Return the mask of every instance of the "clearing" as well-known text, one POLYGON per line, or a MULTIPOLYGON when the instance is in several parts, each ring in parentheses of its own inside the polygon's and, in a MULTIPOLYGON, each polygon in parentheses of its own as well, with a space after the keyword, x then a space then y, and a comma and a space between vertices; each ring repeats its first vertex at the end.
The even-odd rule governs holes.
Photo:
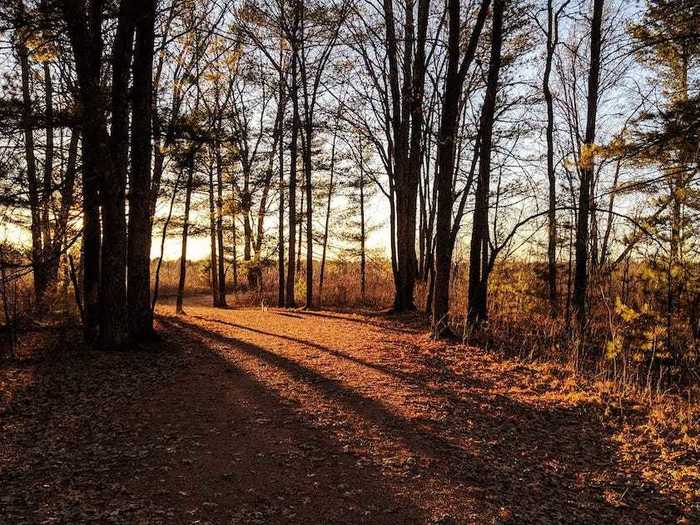
POLYGON ((134 352, 108 353, 77 351, 65 343, 42 358, 18 360, 0 370, 0 523, 404 523, 652 523, 699 522, 697 456, 688 446, 669 451, 649 429, 643 407, 615 407, 553 366, 526 364, 478 349, 431 342, 417 319, 318 311, 209 308, 205 298, 193 298, 186 306, 187 316, 175 316, 172 307, 161 307, 157 325, 164 340, 134 352))

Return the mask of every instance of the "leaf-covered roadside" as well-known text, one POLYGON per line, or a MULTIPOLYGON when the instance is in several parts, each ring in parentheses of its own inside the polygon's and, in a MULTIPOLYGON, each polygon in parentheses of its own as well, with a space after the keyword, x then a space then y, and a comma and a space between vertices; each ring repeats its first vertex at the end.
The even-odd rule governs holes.
POLYGON ((561 522, 692 523, 700 519, 697 429, 697 411, 680 418, 677 402, 651 412, 645 403, 581 380, 555 366, 525 364, 482 350, 433 342, 426 338, 423 326, 389 319, 320 312, 217 310, 190 304, 184 318, 164 309, 158 325, 164 340, 133 352, 103 353, 55 349, 41 360, 7 363, 1 371, 2 397, 0 467, 0 521, 11 523, 302 523, 556 523, 561 522))

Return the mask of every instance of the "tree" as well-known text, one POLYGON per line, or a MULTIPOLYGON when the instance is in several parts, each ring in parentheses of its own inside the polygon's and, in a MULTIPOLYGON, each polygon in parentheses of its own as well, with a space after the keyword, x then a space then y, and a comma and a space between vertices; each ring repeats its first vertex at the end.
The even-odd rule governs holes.
MULTIPOLYGON (((433 334, 438 337, 449 335, 448 318, 450 271, 454 241, 452 237, 453 181, 455 166, 456 134, 459 115, 459 101, 466 75, 475 56, 480 36, 490 4, 489 0, 482 0, 464 57, 460 60, 460 37, 461 21, 459 0, 451 0, 448 4, 449 27, 448 44, 448 63, 445 84, 438 148, 437 200, 435 266, 435 280, 433 286, 432 318, 433 334)), ((503 5, 494 5, 494 17, 499 13, 502 18, 503 5)), ((495 87, 498 70, 494 82, 493 103, 495 108, 495 87)), ((496 60, 500 61, 500 44, 496 60)), ((490 65, 489 82, 491 82, 491 71, 494 66, 490 65)), ((498 26, 499 22, 494 18, 494 26, 498 26)), ((490 58, 494 62, 494 52, 490 58)), ((485 102, 484 112, 488 110, 485 102)))
POLYGON ((540 27, 544 31, 546 38, 546 50, 545 65, 542 83, 542 89, 546 105, 547 117, 546 133, 547 151, 548 206, 547 257, 547 282, 551 316, 556 316, 559 308, 559 300, 557 290, 557 268, 556 257, 557 235, 557 221, 556 214, 557 200, 556 195, 557 181, 554 160, 554 99, 550 85, 550 81, 554 56, 559 40, 559 21, 564 10, 570 2, 566 0, 555 10, 552 0, 547 0, 547 21, 546 28, 540 27))
POLYGON ((586 323, 586 295, 588 280, 588 267, 589 221, 591 198, 591 189, 593 181, 595 163, 594 156, 594 149, 596 130, 596 121, 598 105, 598 94, 600 79, 600 69, 602 37, 601 30, 603 15, 604 0, 593 0, 593 14, 591 26, 590 67, 588 77, 586 131, 583 145, 579 156, 581 165, 581 177, 579 193, 577 230, 576 235, 576 258, 573 300, 579 326, 583 328, 586 323))
MULTIPOLYGON (((700 39, 696 32, 695 21, 700 12, 700 6, 695 2, 672 0, 649 0, 642 18, 629 28, 636 45, 637 57, 640 62, 657 74, 662 93, 662 103, 645 111, 635 123, 634 141, 627 145, 642 165, 656 165, 661 169, 667 195, 658 199, 657 215, 664 208, 668 210, 668 232, 658 231, 659 239, 668 245, 667 254, 659 269, 661 282, 666 281, 662 293, 666 299, 666 345, 669 352, 674 351, 673 336, 674 315, 688 282, 692 282, 692 274, 685 267, 688 241, 694 234, 688 211, 698 206, 694 201, 691 183, 698 169, 697 97, 691 97, 691 70, 700 57, 700 39)), ((696 293, 689 306, 691 330, 696 338, 700 333, 697 313, 700 294, 696 293)))
POLYGON ((135 19, 135 33, 132 98, 131 131, 131 168, 129 172, 129 214, 128 231, 127 292, 129 335, 134 339, 140 339, 151 336, 153 332, 153 321, 150 297, 150 258, 152 233, 151 210, 151 188, 153 81, 154 27, 155 23, 155 0, 145 0, 139 4, 133 15, 135 19))
POLYGON ((386 194, 390 205, 392 266, 395 290, 394 311, 414 310, 414 291, 417 274, 416 239, 419 176, 423 161, 424 95, 427 57, 432 54, 439 39, 433 39, 430 49, 427 44, 430 9, 430 0, 383 0, 381 13, 381 27, 378 31, 369 10, 354 8, 356 43, 353 47, 369 74, 371 89, 378 100, 369 104, 376 120, 380 124, 384 141, 379 139, 368 124, 367 130, 385 166, 389 182, 386 194), (397 5, 403 13, 402 19, 395 14, 397 5), (381 49, 382 56, 376 56, 380 45, 381 49), (382 42, 377 42, 381 34, 382 42))
POLYGON ((97 340, 102 347, 108 349, 121 347, 127 341, 125 184, 128 141, 128 107, 126 97, 133 31, 132 4, 126 0, 120 3, 117 29, 112 51, 111 132, 107 131, 107 116, 100 85, 103 42, 102 23, 103 19, 102 4, 97 2, 86 5, 78 0, 69 0, 62 3, 62 10, 75 60, 78 80, 78 95, 83 136, 83 269, 86 322, 86 335, 91 340, 97 340), (100 220, 102 224, 102 235, 100 240, 100 220))
POLYGON ((479 131, 480 147, 479 166, 476 190, 470 250, 468 301, 468 321, 473 326, 487 320, 487 304, 488 280, 490 269, 489 246, 489 204, 491 156, 494 119, 496 108, 499 76, 501 64, 501 51, 503 35, 503 17, 506 0, 494 0, 491 36, 491 47, 486 91, 481 116, 479 131))

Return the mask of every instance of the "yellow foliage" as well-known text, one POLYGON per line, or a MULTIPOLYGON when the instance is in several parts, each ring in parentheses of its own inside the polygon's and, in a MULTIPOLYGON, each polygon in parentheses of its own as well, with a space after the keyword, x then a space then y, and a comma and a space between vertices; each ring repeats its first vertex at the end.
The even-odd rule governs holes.
POLYGON ((36 62, 41 63, 47 62, 55 59, 57 55, 55 48, 49 43, 45 41, 35 34, 30 34, 25 41, 27 48, 30 52, 32 57, 36 62))
POLYGON ((632 322, 636 320, 640 315, 640 314, 622 302, 619 296, 616 299, 615 310, 618 315, 626 322, 632 322))
POLYGON ((622 350, 622 342, 619 337, 614 336, 609 340, 607 341, 605 349, 606 353, 606 358, 610 360, 614 359, 622 350))
POLYGON ((204 73, 204 78, 209 81, 214 83, 218 82, 223 78, 223 74, 219 71, 214 69, 211 69, 204 73))
POLYGON ((234 70, 237 66, 243 53, 241 48, 237 46, 237 48, 230 52, 225 54, 224 59, 225 64, 230 70, 234 70))
POLYGON ((605 154, 605 150, 601 146, 594 144, 585 143, 581 145, 579 162, 579 166, 583 169, 589 169, 593 167, 595 160, 595 156, 600 156, 605 154))

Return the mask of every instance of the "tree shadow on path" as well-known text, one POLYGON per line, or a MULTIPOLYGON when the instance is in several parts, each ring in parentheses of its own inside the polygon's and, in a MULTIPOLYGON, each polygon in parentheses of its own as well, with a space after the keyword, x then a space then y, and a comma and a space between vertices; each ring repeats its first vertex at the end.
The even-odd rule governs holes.
MULTIPOLYGON (((349 431, 369 440, 379 456, 393 447, 406 448, 417 458, 416 476, 405 482, 404 488, 420 505, 429 508, 433 503, 425 492, 432 489, 434 499, 446 501, 460 522, 470 522, 467 516, 479 517, 479 522, 500 512, 516 522, 573 522, 662 523, 682 513, 678 504, 659 493, 656 487, 641 480, 637 474, 620 471, 608 430, 583 407, 535 406, 504 395, 490 395, 474 390, 467 393, 454 392, 446 415, 444 406, 429 407, 421 417, 406 417, 404 406, 397 406, 363 376, 354 384, 344 373, 337 377, 332 374, 347 369, 347 356, 334 354, 343 361, 321 371, 298 354, 284 355, 284 349, 264 347, 261 341, 218 332, 181 318, 168 318, 165 322, 193 334, 205 346, 224 350, 227 360, 245 359, 253 367, 261 367, 256 380, 279 386, 282 381, 290 384, 281 388, 306 388, 332 406, 336 418, 346 418, 351 427, 349 431), (628 503, 616 502, 607 496, 610 491, 626 495, 628 503), (431 409, 446 417, 430 417, 431 409), (274 380, 265 378, 281 371, 274 380)), ((285 338, 314 349, 322 345, 230 323, 233 327, 264 335, 285 338)), ((389 485, 396 483, 391 473, 386 473, 389 485)), ((357 366, 372 367, 356 359, 357 366)), ((220 324, 225 321, 206 319, 220 324)))

